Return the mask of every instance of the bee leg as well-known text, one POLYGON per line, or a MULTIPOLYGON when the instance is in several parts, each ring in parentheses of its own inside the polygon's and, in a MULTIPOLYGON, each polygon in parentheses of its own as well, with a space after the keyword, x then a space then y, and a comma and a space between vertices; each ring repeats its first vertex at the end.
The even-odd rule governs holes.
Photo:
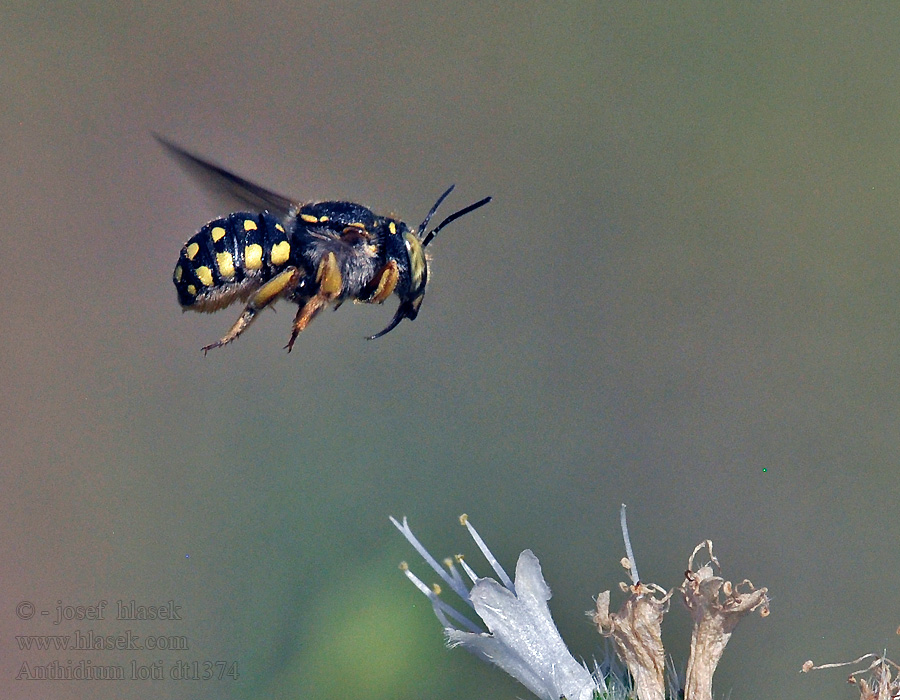
POLYGON ((300 281, 300 272, 296 267, 290 266, 268 281, 252 294, 246 306, 238 320, 224 337, 215 343, 202 347, 204 355, 211 349, 223 346, 231 342, 241 335, 249 326, 259 312, 274 301, 277 297, 291 291, 297 287, 300 281))
POLYGON ((328 303, 339 297, 343 284, 335 253, 328 253, 321 261, 318 268, 316 280, 319 286, 316 294, 308 299, 300 306, 293 322, 292 333, 288 343, 285 347, 290 353, 297 337, 328 303))
POLYGON ((399 267, 396 261, 391 260, 380 269, 375 275, 372 280, 364 289, 361 295, 367 303, 376 303, 381 304, 393 293, 399 280, 399 267))

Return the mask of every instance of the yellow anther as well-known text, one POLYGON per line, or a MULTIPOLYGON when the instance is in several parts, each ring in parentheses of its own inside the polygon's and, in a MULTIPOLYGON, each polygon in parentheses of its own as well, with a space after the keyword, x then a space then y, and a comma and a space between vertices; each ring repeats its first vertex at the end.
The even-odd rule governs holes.
POLYGON ((468 518, 467 514, 464 513, 459 516, 459 520, 460 524, 464 526, 467 524, 468 518))
POLYGON ((283 241, 272 246, 270 255, 272 263, 276 265, 280 265, 288 261, 290 253, 290 245, 288 241, 283 241))
POLYGON ((225 236, 226 232, 224 228, 220 226, 216 226, 211 229, 210 234, 213 241, 217 242, 225 236))

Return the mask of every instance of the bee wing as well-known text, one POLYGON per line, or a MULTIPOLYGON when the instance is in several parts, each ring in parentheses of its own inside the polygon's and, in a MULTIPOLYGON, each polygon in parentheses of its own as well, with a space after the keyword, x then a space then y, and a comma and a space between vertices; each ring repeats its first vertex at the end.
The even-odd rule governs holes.
POLYGON ((205 160, 183 149, 177 145, 157 134, 153 134, 157 141, 169 151, 186 171, 200 181, 208 190, 217 195, 223 195, 243 203, 258 211, 267 210, 284 219, 297 211, 300 205, 293 200, 243 178, 215 164, 205 160))

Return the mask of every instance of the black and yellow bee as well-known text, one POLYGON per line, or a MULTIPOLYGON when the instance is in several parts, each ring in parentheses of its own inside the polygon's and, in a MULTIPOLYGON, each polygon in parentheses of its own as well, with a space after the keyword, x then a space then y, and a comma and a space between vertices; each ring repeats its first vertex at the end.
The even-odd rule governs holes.
POLYGON ((172 277, 183 309, 213 313, 237 301, 247 302, 241 316, 222 339, 203 348, 204 352, 231 342, 243 333, 261 310, 283 297, 299 306, 286 349, 290 352, 298 335, 322 309, 331 303, 336 308, 346 300, 381 304, 395 293, 401 301, 390 324, 368 339, 381 337, 396 327, 404 318, 415 320, 423 299, 428 278, 428 262, 424 250, 440 230, 453 221, 491 201, 489 196, 456 212, 426 233, 430 220, 453 186, 441 195, 415 232, 399 219, 377 215, 365 206, 347 201, 330 201, 302 204, 268 190, 210 162, 203 160, 159 136, 155 137, 187 168, 212 186, 255 208, 258 213, 236 212, 208 223, 184 245, 172 277))

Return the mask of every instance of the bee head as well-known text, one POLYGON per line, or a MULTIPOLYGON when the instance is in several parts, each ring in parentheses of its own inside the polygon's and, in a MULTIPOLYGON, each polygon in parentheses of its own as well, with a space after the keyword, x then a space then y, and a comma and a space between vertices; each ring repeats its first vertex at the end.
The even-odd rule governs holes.
POLYGON ((386 328, 367 339, 376 339, 390 332, 405 318, 412 320, 416 318, 423 299, 427 282, 428 270, 425 248, 435 237, 439 231, 457 219, 490 202, 492 197, 487 197, 448 216, 438 225, 426 233, 429 222, 442 202, 455 189, 452 184, 437 200, 415 232, 400 222, 392 222, 393 229, 388 237, 386 248, 388 259, 398 262, 400 277, 396 290, 400 303, 392 320, 386 328))

